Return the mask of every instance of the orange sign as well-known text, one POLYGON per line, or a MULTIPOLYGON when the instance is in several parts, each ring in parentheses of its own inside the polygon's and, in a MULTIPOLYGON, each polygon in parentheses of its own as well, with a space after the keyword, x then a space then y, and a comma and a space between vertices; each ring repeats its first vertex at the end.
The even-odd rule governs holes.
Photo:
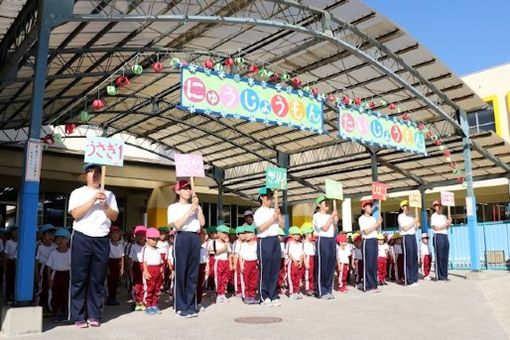
POLYGON ((372 196, 371 194, 372 199, 381 200, 386 200, 387 198, 387 185, 383 183, 379 182, 373 182, 372 185, 372 196))

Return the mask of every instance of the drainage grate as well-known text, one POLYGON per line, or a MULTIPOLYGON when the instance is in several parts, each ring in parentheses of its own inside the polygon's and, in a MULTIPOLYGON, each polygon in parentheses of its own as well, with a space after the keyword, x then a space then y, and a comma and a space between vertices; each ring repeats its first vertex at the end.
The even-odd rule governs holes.
POLYGON ((257 324, 262 324, 277 323, 282 321, 282 319, 277 317, 239 317, 241 318, 236 318, 235 321, 240 323, 257 324))

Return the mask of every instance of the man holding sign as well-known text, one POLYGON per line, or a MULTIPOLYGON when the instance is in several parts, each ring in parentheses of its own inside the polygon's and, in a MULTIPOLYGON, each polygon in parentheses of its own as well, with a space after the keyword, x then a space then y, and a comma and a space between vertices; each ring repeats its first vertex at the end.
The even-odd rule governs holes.
POLYGON ((403 238, 402 243, 404 259, 404 284, 407 285, 416 286, 418 281, 418 253, 416 237, 416 231, 419 226, 419 219, 409 213, 409 200, 404 200, 400 202, 400 213, 398 217, 399 231, 403 238))
POLYGON ((101 189, 101 166, 97 164, 86 163, 83 169, 86 179, 86 185, 74 190, 70 195, 68 210, 74 219, 73 226, 73 233, 71 239, 71 271, 69 320, 74 321, 77 327, 84 328, 91 326, 96 327, 100 325, 105 294, 105 289, 104 285, 109 254, 109 236, 111 222, 116 220, 118 216, 118 209, 115 195, 110 191, 101 189))
POLYGON ((441 281, 448 281, 448 268, 449 250, 448 229, 452 223, 451 217, 446 217, 442 212, 443 209, 442 204, 439 200, 435 200, 432 205, 434 212, 431 217, 431 227, 433 235, 433 247, 435 252, 436 280, 441 281))

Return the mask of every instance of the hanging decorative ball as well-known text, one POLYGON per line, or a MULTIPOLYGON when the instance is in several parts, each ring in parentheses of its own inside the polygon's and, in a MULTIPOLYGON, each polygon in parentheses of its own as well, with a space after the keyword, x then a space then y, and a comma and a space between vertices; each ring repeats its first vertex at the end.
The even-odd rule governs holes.
POLYGON ((451 152, 448 150, 446 150, 443 152, 443 156, 446 157, 450 157, 451 156, 451 152))
POLYGON ((136 75, 141 75, 143 73, 143 69, 142 65, 138 64, 134 64, 131 68, 132 72, 136 75))
POLYGON ((52 134, 49 134, 45 135, 42 139, 41 137, 41 141, 45 144, 49 145, 53 145, 55 141, 53 136, 52 134))
POLYGON ((429 138, 433 136, 433 132, 429 130, 426 132, 426 137, 429 138))
POLYGON ((278 83, 281 79, 281 78, 280 74, 276 73, 275 73, 269 77, 269 82, 274 83, 278 83))
POLYGON ((438 146, 442 144, 441 140, 437 139, 433 142, 436 143, 434 144, 438 146))
POLYGON ((259 69, 257 65, 250 65, 248 69, 248 72, 251 73, 256 73, 260 70, 259 69))
POLYGON ((153 72, 160 73, 162 72, 164 68, 163 64, 159 62, 152 63, 151 68, 155 71, 153 72))
POLYGON ((205 61, 203 65, 204 67, 208 69, 212 69, 214 66, 214 62, 210 59, 209 59, 205 61))
POLYGON ((376 105, 374 101, 370 101, 368 105, 370 109, 376 108, 375 107, 376 105))
POLYGON ((408 112, 406 112, 400 117, 404 120, 409 120, 410 118, 410 116, 408 112))
POLYGON ((329 94, 331 95, 328 95, 327 99, 328 101, 333 103, 336 102, 336 98, 333 94, 329 94))
POLYGON ((214 66, 214 70, 218 72, 223 71, 223 65, 220 63, 216 63, 214 66))
POLYGON ((263 68, 258 71, 259 78, 260 77, 262 79, 267 79, 268 75, 268 71, 265 69, 263 68))
POLYGON ((109 85, 106 87, 106 91, 109 96, 116 96, 118 92, 118 90, 116 86, 114 85, 109 85))
POLYGON ((318 96, 320 92, 318 88, 313 88, 312 87, 311 92, 313 96, 318 96))
POLYGON ((180 63, 180 62, 179 58, 175 57, 173 57, 170 62, 171 67, 177 67, 180 63))
POLYGON ((228 67, 230 67, 234 65, 235 63, 235 61, 230 57, 226 58, 224 61, 224 65, 228 67))
POLYGON ((359 106, 362 102, 361 98, 359 97, 355 97, 354 102, 355 105, 359 106))
POLYGON ((76 128, 76 124, 72 123, 67 123, 69 124, 65 124, 64 128, 65 134, 69 134, 67 135, 74 133, 74 132, 76 128))
POLYGON ((418 129, 421 131, 425 129, 425 124, 421 122, 419 123, 418 124, 418 129))
POLYGON ((89 115, 88 111, 84 110, 83 109, 80 113, 80 121, 83 123, 87 123, 89 119, 89 115))
POLYGON ((303 86, 303 91, 307 93, 309 93, 311 90, 310 86, 305 86, 304 88, 303 86))
POLYGON ((243 65, 245 62, 244 58, 240 57, 236 57, 234 60, 235 64, 238 65, 243 65))
POLYGON ((281 76, 281 80, 286 83, 290 80, 290 78, 289 74, 285 73, 284 72, 281 76))
POLYGON ((93 110, 97 111, 100 110, 105 107, 105 102, 101 99, 94 99, 92 103, 92 106, 93 110))
POLYGON ((350 105, 351 101, 351 100, 348 96, 344 96, 342 99, 342 103, 345 105, 350 105))
POLYGON ((396 109, 397 105, 396 107, 396 104, 392 103, 390 104, 388 105, 390 106, 388 106, 390 110, 392 110, 396 109))
POLYGON ((128 77, 123 75, 121 76, 120 76, 115 79, 115 83, 119 88, 126 87, 130 85, 130 81, 128 77))
POLYGON ((455 168, 457 167, 457 163, 454 161, 452 161, 449 165, 450 167, 454 169, 455 168))
POLYGON ((62 135, 60 134, 54 134, 54 139, 56 143, 61 144, 62 142, 62 135))
POLYGON ((291 81, 291 86, 295 88, 299 88, 300 87, 302 83, 300 79, 298 78, 293 78, 291 81))
POLYGON ((463 183, 465 178, 463 177, 465 176, 460 176, 456 178, 457 182, 458 183, 460 184, 463 183))

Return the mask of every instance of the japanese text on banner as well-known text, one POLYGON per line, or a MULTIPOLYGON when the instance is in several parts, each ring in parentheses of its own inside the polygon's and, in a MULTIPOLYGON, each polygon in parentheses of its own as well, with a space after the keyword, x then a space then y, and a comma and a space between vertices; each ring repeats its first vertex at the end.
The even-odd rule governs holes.
POLYGON ((98 137, 87 137, 86 142, 84 163, 93 163, 108 166, 116 166, 123 167, 124 147, 124 143, 123 141, 110 138, 98 137))

